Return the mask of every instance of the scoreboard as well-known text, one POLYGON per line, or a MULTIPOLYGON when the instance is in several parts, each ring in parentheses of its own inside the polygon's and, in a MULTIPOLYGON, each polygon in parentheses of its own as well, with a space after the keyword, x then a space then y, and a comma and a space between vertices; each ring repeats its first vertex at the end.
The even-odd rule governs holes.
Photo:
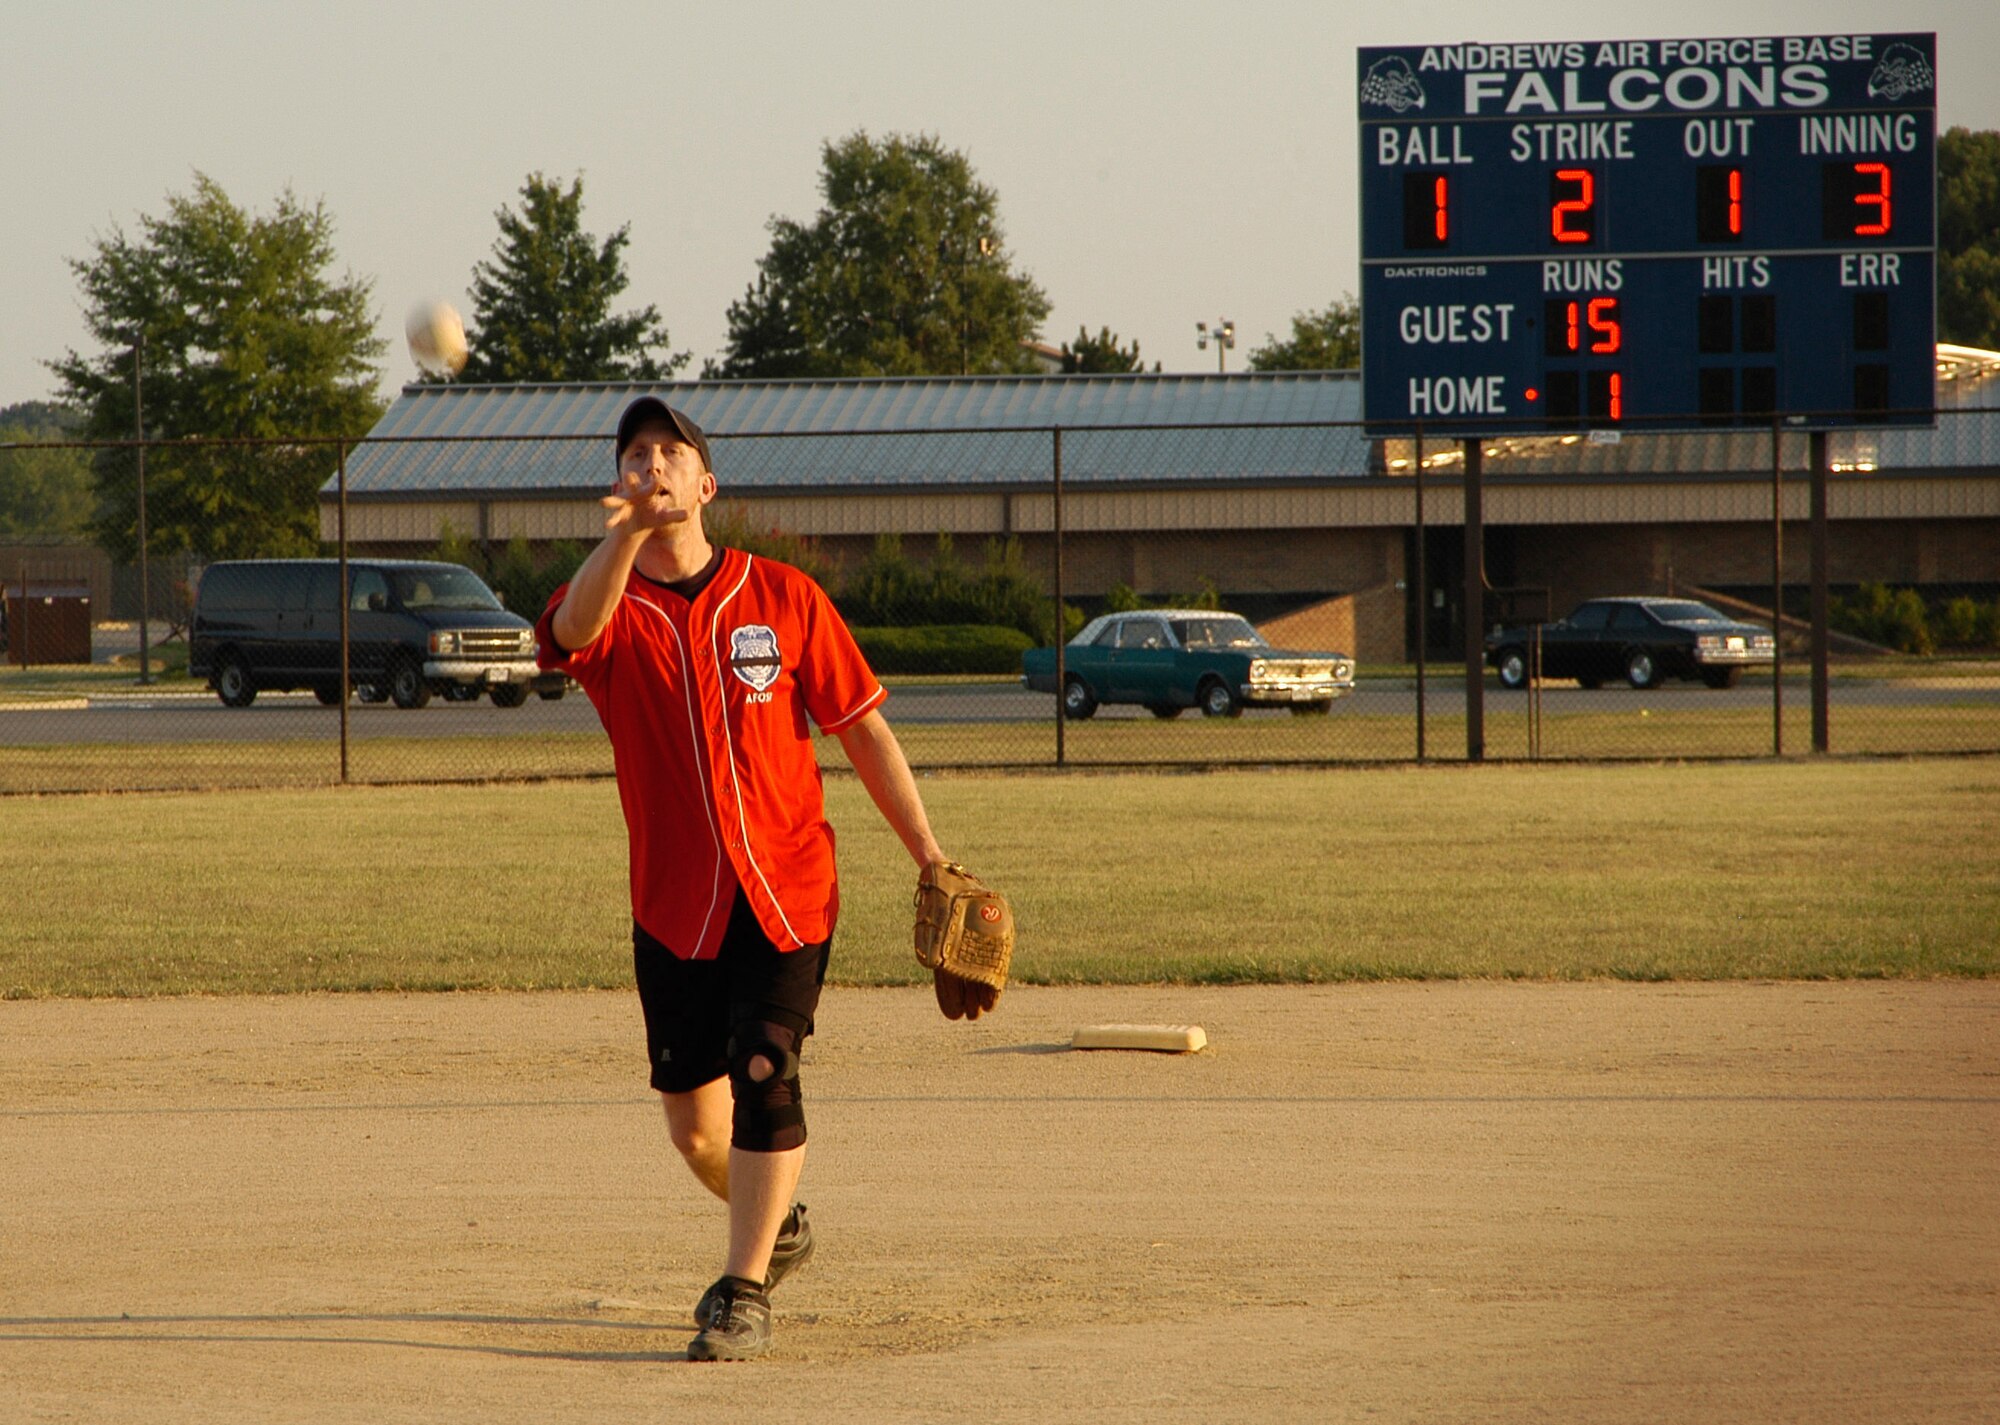
POLYGON ((1768 425, 1776 414, 1792 429, 1930 425, 1934 391, 1936 37, 1932 33, 1414 46, 1359 50, 1363 401, 1370 434, 1498 435, 1580 430, 1675 430, 1768 425))

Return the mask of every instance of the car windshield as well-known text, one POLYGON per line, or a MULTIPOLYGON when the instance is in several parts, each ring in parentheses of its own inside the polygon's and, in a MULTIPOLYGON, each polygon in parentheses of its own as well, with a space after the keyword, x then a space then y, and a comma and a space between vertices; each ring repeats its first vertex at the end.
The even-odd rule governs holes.
POLYGON ((1251 624, 1239 615, 1170 620, 1170 628, 1184 648, 1249 648, 1268 647, 1267 643, 1251 624))
POLYGON ((496 610, 503 608, 487 586, 469 570, 453 567, 393 571, 391 577, 397 599, 407 609, 496 610))
POLYGON ((1659 601, 1647 605, 1650 612, 1659 620, 1672 623, 1731 622, 1727 617, 1711 607, 1695 601, 1659 601))

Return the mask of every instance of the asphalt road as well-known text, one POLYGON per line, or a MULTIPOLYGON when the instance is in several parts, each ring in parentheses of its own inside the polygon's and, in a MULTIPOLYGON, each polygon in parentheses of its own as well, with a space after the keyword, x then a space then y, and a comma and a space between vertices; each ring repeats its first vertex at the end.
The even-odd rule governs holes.
MULTIPOLYGON (((208 694, 103 697, 81 704, 0 709, 0 746, 288 740, 332 736, 338 710, 321 706, 308 694, 264 694, 248 709, 230 709, 208 694)), ((599 721, 586 698, 574 692, 555 702, 532 697, 519 709, 499 709, 487 702, 455 703, 437 697, 423 710, 402 710, 386 704, 349 704, 352 739, 489 736, 544 732, 597 732, 599 721)), ((885 709, 892 722, 911 724, 1028 723, 1053 719, 1053 699, 1010 683, 897 686, 885 709)), ((1543 689, 1543 715, 1630 709, 1637 700, 1656 711, 1770 708, 1770 683, 1758 680, 1730 690, 1711 690, 1697 684, 1671 683, 1641 692, 1618 686, 1588 691, 1566 684, 1543 689)), ((1978 703, 2000 715, 2000 684, 1965 681, 1928 684, 1840 679, 1833 684, 1834 706, 1907 707, 1978 703)), ((1414 716, 1417 700, 1413 682, 1367 684, 1335 705, 1333 716, 1414 716)), ((1427 679, 1427 713, 1444 718, 1464 713, 1463 683, 1447 675, 1427 679)), ((1489 716, 1524 710, 1527 695, 1487 687, 1484 703, 1489 716)), ((1802 711, 1811 704, 1806 684, 1786 680, 1787 708, 1802 711)), ((1152 717, 1140 707, 1106 707, 1096 715, 1103 720, 1152 717)), ((1252 710, 1251 718, 1283 718, 1287 711, 1252 710)))

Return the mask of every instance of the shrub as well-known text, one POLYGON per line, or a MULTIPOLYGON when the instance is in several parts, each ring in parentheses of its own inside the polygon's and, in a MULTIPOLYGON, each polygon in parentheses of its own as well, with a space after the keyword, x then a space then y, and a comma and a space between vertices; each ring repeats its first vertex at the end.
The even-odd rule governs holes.
POLYGON ((873 670, 878 674, 1019 674, 1023 654, 1034 642, 1017 628, 972 624, 912 626, 856 627, 851 630, 873 670))
POLYGON ((1961 596, 1950 600, 1940 613, 1937 633, 1938 641, 1947 645, 1966 647, 1976 646, 1984 642, 1985 610, 1973 599, 1961 596))
POLYGON ((480 548, 469 536, 461 534, 447 518, 441 522, 439 543, 428 557, 437 561, 462 565, 485 578, 487 574, 486 560, 480 548))
POLYGON ((928 582, 903 551, 900 534, 879 533, 869 554, 857 565, 840 590, 837 603, 850 625, 883 626, 924 621, 921 613, 928 600, 928 582))
POLYGON ((1913 589, 1892 590, 1881 583, 1863 583, 1851 599, 1836 599, 1830 605, 1830 622, 1840 630, 1902 652, 1925 655, 1936 651, 1923 598, 1913 589))
POLYGON ((531 619, 539 616, 546 601, 546 595, 540 603, 533 601, 533 585, 538 582, 536 560, 525 538, 515 536, 492 561, 486 579, 504 605, 513 611, 531 619))
POLYGON ((1176 599, 1175 607, 1219 611, 1223 606, 1218 586, 1211 577, 1204 575, 1198 577, 1196 592, 1176 599))
POLYGON ((982 623, 1014 627, 1038 642, 1052 642, 1056 635, 1056 620, 1053 599, 1044 593, 1039 580, 1028 572, 1018 538, 988 539, 976 593, 982 623))
MULTIPOLYGON (((949 535, 940 533, 929 568, 918 565, 903 552, 900 535, 879 534, 869 555, 856 567, 839 592, 835 603, 852 627, 874 627, 978 624, 1014 628, 1034 642, 1052 642, 1058 634, 1054 602, 1027 568, 1018 538, 988 540, 980 568, 973 573, 960 560, 949 535)), ((1065 635, 1082 625, 1081 615, 1067 610, 1062 621, 1065 635)))
POLYGON ((828 559, 815 538, 786 531, 774 525, 762 529, 752 528, 744 511, 733 506, 718 504, 704 517, 704 528, 711 542, 791 565, 798 568, 824 586, 830 571, 828 559))
POLYGON ((556 590, 571 579, 589 551, 575 540, 556 541, 537 559, 527 542, 517 536, 494 563, 491 582, 509 609, 531 620, 538 619, 556 590))

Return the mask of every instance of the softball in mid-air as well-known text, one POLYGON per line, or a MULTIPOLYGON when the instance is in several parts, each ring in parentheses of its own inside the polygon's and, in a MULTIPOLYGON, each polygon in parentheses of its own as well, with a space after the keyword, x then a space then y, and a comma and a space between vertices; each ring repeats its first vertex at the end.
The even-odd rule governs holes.
POLYGON ((411 310, 406 323, 406 333, 411 356, 423 371, 434 377, 454 376, 464 367, 467 357, 467 346, 463 323, 457 311, 449 304, 442 301, 419 302, 411 310))

